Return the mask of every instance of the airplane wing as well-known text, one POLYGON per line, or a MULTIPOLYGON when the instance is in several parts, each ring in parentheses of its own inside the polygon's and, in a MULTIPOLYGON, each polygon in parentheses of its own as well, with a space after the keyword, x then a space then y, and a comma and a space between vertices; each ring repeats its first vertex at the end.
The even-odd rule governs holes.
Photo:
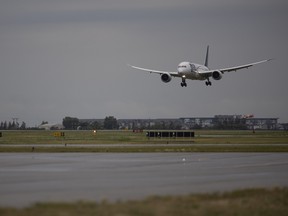
POLYGON ((255 65, 266 62, 271 60, 273 59, 266 59, 268 60, 264 60, 248 64, 244 65, 237 66, 228 68, 220 69, 205 71, 201 71, 200 73, 204 75, 209 75, 211 74, 215 71, 219 71, 223 73, 226 72, 236 71, 235 72, 238 70, 247 68, 247 69, 255 65))
POLYGON ((175 72, 161 71, 149 69, 138 67, 128 64, 128 66, 132 67, 132 68, 148 72, 152 73, 161 74, 165 74, 169 73, 171 76, 178 77, 182 77, 177 73, 179 72, 175 72))

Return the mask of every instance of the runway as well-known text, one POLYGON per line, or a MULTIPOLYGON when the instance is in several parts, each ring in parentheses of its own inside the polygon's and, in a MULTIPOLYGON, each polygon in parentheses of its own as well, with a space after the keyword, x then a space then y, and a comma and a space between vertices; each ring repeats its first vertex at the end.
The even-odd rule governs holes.
POLYGON ((38 202, 54 202, 63 201, 68 202, 82 200, 96 201, 107 200, 111 201, 135 199, 141 199, 153 195, 177 195, 204 192, 220 192, 243 188, 262 187, 288 186, 288 153, 282 153, 119 153, 24 153, 0 153, 0 206, 9 206, 22 207, 38 202))

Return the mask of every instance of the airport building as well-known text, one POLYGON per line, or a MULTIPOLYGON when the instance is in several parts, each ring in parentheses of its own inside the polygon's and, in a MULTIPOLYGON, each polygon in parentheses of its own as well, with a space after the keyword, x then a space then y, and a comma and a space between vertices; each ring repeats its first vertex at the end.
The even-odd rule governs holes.
POLYGON ((183 125, 183 122, 180 120, 182 119, 120 119, 118 120, 119 128, 122 129, 182 129, 183 125))
POLYGON ((118 119, 119 129, 159 129, 157 128, 165 129, 251 129, 274 130, 279 128, 278 118, 254 118, 254 116, 232 115, 216 115, 213 117, 190 117, 174 119, 118 119))
POLYGON ((189 129, 197 128, 202 129, 211 129, 215 128, 220 129, 251 129, 273 130, 278 129, 279 125, 278 122, 278 118, 254 118, 254 116, 250 115, 251 116, 243 115, 216 115, 213 117, 198 117, 180 118, 183 122, 183 126, 188 128, 189 129))

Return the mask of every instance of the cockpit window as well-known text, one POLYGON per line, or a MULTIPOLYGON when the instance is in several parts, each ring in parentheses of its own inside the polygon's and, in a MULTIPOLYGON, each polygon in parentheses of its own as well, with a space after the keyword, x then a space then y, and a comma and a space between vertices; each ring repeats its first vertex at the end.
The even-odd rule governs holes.
POLYGON ((187 66, 185 65, 179 65, 178 68, 187 68, 187 66))

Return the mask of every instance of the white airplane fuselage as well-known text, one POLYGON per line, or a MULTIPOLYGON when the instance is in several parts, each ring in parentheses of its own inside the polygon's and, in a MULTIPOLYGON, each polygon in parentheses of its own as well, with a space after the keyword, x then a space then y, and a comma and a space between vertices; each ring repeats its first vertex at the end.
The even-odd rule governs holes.
POLYGON ((209 68, 203 65, 198 64, 194 63, 186 62, 181 62, 178 66, 177 70, 179 75, 180 76, 188 79, 195 80, 203 80, 207 79, 206 77, 201 75, 201 72, 209 71, 209 68))

